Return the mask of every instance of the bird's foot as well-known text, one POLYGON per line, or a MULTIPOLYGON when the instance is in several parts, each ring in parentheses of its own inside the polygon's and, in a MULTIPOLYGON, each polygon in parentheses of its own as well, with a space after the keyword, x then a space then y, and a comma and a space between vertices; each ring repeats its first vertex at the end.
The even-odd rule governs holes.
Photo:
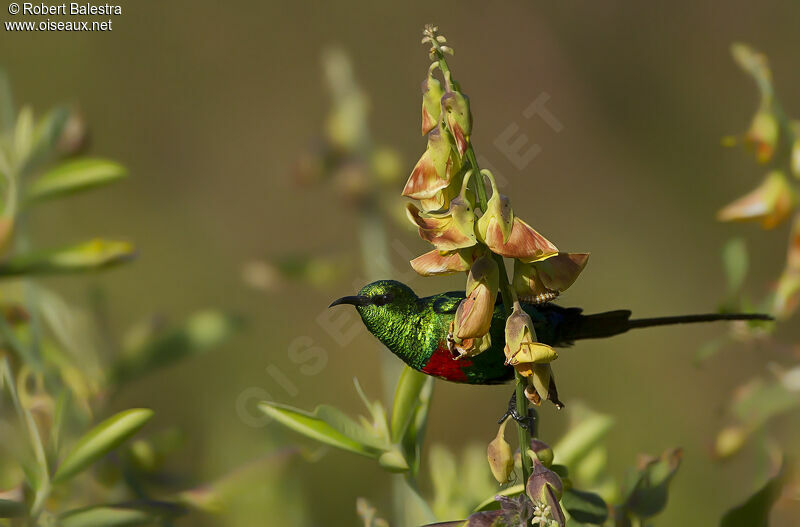
POLYGON ((524 429, 530 431, 535 430, 535 412, 529 408, 528 415, 524 416, 518 412, 516 402, 516 393, 513 393, 509 401, 507 410, 498 421, 498 424, 502 424, 506 419, 511 418, 515 421, 524 429))

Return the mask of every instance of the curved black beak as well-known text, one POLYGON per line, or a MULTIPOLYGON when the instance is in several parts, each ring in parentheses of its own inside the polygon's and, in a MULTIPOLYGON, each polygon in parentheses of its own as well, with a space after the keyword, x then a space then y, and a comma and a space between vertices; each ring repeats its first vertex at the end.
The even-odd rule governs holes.
POLYGON ((346 304, 357 306, 364 306, 370 304, 370 298, 366 296, 345 296, 334 301, 330 304, 329 308, 339 305, 346 304))

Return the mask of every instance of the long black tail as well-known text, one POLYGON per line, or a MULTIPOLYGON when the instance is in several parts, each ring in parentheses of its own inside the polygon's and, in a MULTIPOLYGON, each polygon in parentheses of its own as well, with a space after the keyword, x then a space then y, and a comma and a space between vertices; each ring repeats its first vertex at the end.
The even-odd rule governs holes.
POLYGON ((747 314, 743 313, 727 314, 709 314, 674 316, 637 319, 630 319, 631 312, 627 310, 619 310, 590 315, 579 315, 564 336, 568 340, 575 340, 608 337, 624 333, 632 329, 681 324, 701 323, 720 321, 753 320, 770 321, 774 318, 765 314, 747 314))

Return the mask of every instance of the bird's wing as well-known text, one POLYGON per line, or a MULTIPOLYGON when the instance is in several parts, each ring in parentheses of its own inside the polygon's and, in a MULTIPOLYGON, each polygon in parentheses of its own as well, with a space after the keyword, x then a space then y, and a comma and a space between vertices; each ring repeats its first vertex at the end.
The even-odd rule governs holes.
POLYGON ((435 313, 440 314, 451 314, 455 312, 461 300, 463 300, 465 296, 463 292, 448 292, 437 295, 433 298, 432 308, 435 313))

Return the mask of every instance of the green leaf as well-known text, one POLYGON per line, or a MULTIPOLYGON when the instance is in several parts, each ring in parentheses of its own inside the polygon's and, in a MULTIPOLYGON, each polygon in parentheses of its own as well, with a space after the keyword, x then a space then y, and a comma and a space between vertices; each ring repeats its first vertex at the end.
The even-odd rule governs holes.
POLYGON ((122 165, 109 160, 88 158, 69 161, 60 164, 47 172, 33 182, 28 189, 27 200, 31 202, 67 195, 109 184, 123 178, 127 175, 127 170, 122 165))
POLYGON ((625 508, 640 518, 649 518, 661 512, 666 507, 668 496, 668 485, 679 467, 682 454, 681 449, 675 449, 666 452, 659 458, 651 461, 642 469, 625 503, 625 508))
POLYGON ((407 366, 404 367, 397 384, 392 411, 391 422, 391 439, 393 443, 399 443, 404 436, 415 414, 416 410, 421 403, 420 398, 420 394, 426 382, 427 376, 407 366))
POLYGON ((61 527, 130 527, 152 525, 159 521, 169 520, 185 513, 185 509, 172 503, 156 502, 147 502, 141 505, 102 505, 89 507, 66 512, 59 517, 61 527))
POLYGON ((152 323, 139 332, 145 334, 144 339, 139 339, 126 350, 113 367, 112 378, 118 383, 127 382, 191 356, 199 355, 223 343, 241 326, 241 318, 215 310, 195 312, 180 326, 164 332, 155 333, 152 323))
POLYGON ((153 411, 149 409, 129 409, 113 416, 94 427, 80 439, 58 468, 53 478, 54 483, 62 482, 76 475, 100 458, 116 448, 139 431, 153 416, 153 411))
POLYGON ((579 462, 597 445, 603 440, 610 430, 614 421, 611 416, 597 413, 584 406, 574 405, 572 424, 569 430, 553 448, 555 454, 554 463, 569 466, 579 462))
POLYGON ((582 491, 575 489, 569 489, 564 492, 561 500, 561 504, 569 513, 573 519, 584 524, 601 525, 605 522, 609 514, 608 508, 604 500, 598 495, 590 492, 582 491))
POLYGON ((720 527, 768 527, 770 511, 780 496, 786 479, 785 461, 777 475, 770 479, 765 485, 742 504, 728 511, 721 520, 720 527))
POLYGON ((7 73, 2 69, 0 69, 0 134, 13 130, 14 124, 16 119, 13 92, 7 73))
POLYGON ((424 441, 428 417, 434 384, 434 378, 425 375, 425 381, 421 390, 418 396, 419 402, 416 408, 403 438, 402 444, 406 457, 409 461, 412 473, 417 474, 419 470, 422 445, 424 441))
POLYGON ((0 518, 14 518, 19 517, 24 515, 26 511, 25 504, 20 502, 15 501, 6 499, 0 499, 0 518))
POLYGON ((745 241, 741 238, 735 238, 728 241, 723 248, 722 256, 729 294, 733 295, 742 287, 747 273, 749 264, 748 259, 748 255, 745 241))
POLYGON ((507 487, 501 490, 494 495, 486 499, 475 508, 473 512, 478 512, 490 510, 495 510, 500 508, 500 503, 496 500, 496 496, 514 497, 523 494, 525 491, 525 486, 521 484, 507 487))
POLYGON ((334 426, 326 420, 335 420, 334 413, 330 407, 323 407, 322 416, 318 415, 320 407, 313 414, 298 409, 276 403, 264 401, 259 404, 259 408, 270 417, 301 434, 328 445, 372 458, 378 458, 385 450, 376 447, 372 439, 369 445, 347 434, 352 433, 359 438, 363 438, 365 434, 361 432, 354 432, 354 427, 358 427, 363 431, 362 427, 348 418, 339 422, 334 426))
POLYGON ((70 111, 64 107, 57 107, 49 112, 38 124, 33 131, 31 149, 21 168, 21 173, 26 174, 30 173, 39 165, 53 156, 59 140, 69 117, 70 111))
POLYGON ((129 242, 96 239, 80 244, 59 249, 42 251, 15 256, 0 265, 0 277, 39 274, 53 274, 82 272, 106 268, 130 260, 135 254, 134 247, 129 242))

